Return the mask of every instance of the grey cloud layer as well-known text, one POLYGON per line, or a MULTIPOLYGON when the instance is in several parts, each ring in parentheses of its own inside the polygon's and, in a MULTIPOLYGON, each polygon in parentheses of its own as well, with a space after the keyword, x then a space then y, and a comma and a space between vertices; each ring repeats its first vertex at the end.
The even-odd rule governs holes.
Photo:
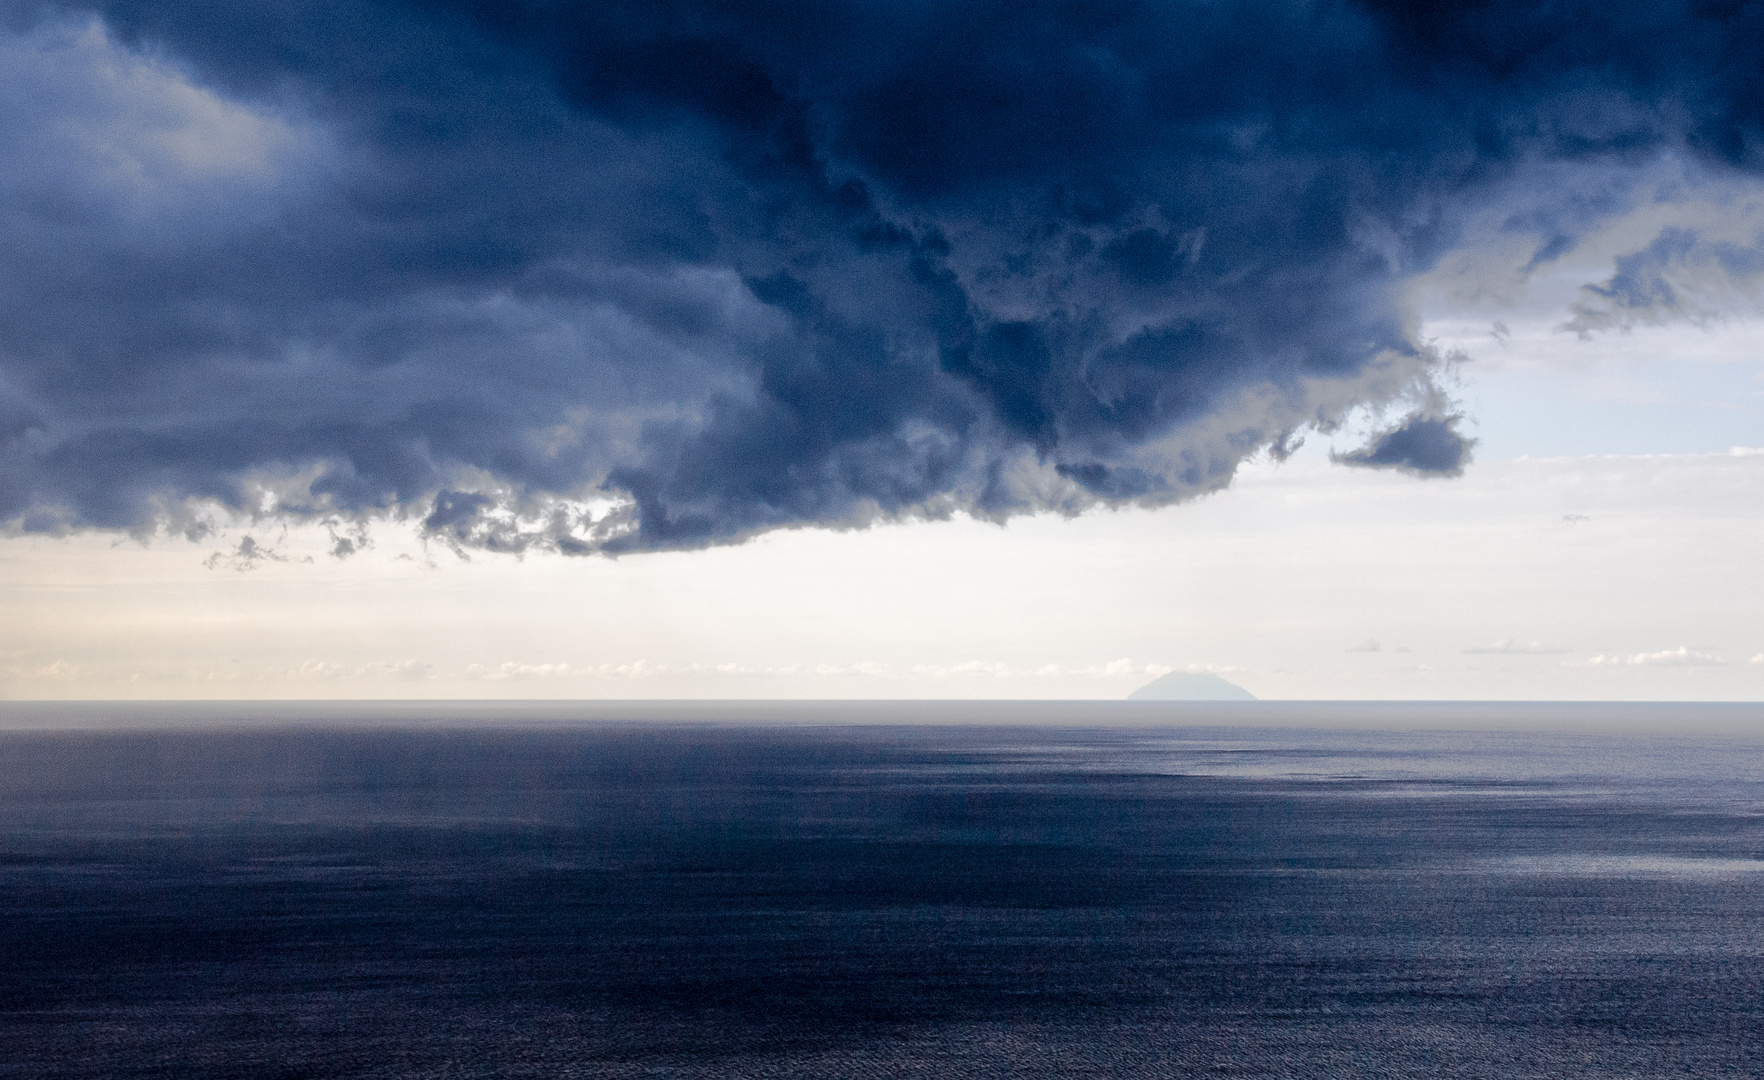
MULTIPOLYGON (((1443 476, 1461 472, 1470 450, 1402 301, 1404 283, 1460 243, 1467 211, 1496 202, 1539 160, 1610 170, 1680 152, 1727 171, 1759 164, 1758 12, 1745 4, 1612 16, 1509 5, 828 3, 358 4, 239 2, 9 7, 0 42, 0 137, 19 149, 0 168, 0 520, 14 528, 143 527, 199 500, 339 521, 407 513, 459 546, 623 551, 724 543, 770 528, 962 511, 990 516, 1111 501, 1168 502, 1223 486, 1244 458, 1371 405, 1401 417, 1345 463, 1443 476)), ((1532 196, 1512 228, 1539 236, 1538 260, 1568 250, 1601 206, 1532 196)))

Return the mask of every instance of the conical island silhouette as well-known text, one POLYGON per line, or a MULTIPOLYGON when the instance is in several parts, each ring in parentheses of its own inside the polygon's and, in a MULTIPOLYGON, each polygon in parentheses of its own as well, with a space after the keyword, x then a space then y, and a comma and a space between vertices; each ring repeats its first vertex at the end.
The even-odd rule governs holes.
POLYGON ((1129 700, 1170 701, 1178 700, 1195 701, 1256 701, 1253 694, 1215 674, 1204 672, 1179 672, 1168 673, 1128 695, 1129 700))

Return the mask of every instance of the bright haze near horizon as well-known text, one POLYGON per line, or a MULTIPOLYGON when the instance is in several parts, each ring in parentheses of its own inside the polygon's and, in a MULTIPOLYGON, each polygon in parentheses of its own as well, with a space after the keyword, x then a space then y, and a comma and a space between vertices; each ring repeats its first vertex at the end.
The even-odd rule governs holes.
POLYGON ((1169 670, 1209 671, 1269 699, 1764 699, 1764 140, 1764 12, 1749 4, 1100 3, 220 4, 143 2, 0 5, 0 562, 0 698, 1119 698, 1169 670))

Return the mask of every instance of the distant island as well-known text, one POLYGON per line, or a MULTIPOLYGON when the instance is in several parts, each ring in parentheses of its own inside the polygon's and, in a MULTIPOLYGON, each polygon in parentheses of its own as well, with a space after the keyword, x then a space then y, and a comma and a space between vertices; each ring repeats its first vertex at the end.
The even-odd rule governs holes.
POLYGON ((1258 700, 1250 692, 1212 673, 1171 672, 1127 695, 1129 700, 1162 701, 1251 701, 1258 700))

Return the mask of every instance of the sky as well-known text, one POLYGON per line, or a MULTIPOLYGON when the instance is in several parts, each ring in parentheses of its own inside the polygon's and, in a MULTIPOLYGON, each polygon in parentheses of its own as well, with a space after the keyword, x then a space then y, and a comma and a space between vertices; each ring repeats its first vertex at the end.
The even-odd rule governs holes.
POLYGON ((1764 6, 1309 3, 311 3, 0 3, 0 323, 0 697, 1119 697, 1168 670, 1210 670, 1269 698, 1759 699, 1764 696, 1764 310, 1764 6))

